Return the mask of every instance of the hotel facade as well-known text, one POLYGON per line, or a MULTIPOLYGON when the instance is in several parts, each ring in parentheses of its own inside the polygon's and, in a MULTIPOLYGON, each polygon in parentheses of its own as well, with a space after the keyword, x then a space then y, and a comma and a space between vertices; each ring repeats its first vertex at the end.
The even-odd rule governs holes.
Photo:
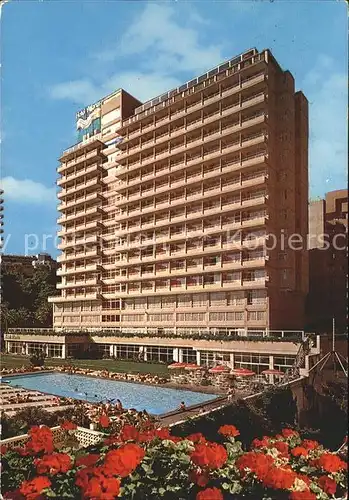
MULTIPOLYGON (((155 349, 160 360, 160 350, 172 351, 163 359, 181 359, 176 349, 193 350, 187 360, 200 361, 196 348, 204 337, 214 347, 217 336, 270 336, 273 331, 281 338, 284 330, 301 331, 304 327, 304 311, 308 285, 307 248, 295 251, 287 246, 287 236, 297 233, 306 241, 308 228, 308 103, 302 92, 296 92, 294 79, 290 72, 282 70, 270 51, 251 49, 175 89, 142 103, 122 89, 77 113, 78 143, 62 153, 58 169, 60 244, 62 254, 58 257, 61 294, 52 298, 54 334, 68 340, 64 349, 72 353, 79 343, 74 341, 83 332, 93 338, 105 355, 129 357, 155 349)), ((233 355, 224 340, 227 361, 233 355)), ((254 347, 244 341, 250 356, 254 347)), ((262 354, 270 367, 269 354, 262 354)))

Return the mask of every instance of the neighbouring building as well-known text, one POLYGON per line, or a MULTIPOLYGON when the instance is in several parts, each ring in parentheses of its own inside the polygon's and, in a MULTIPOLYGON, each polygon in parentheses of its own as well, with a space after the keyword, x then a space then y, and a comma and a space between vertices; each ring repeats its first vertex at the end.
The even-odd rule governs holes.
POLYGON ((4 200, 3 196, 4 192, 1 188, 0 190, 0 250, 2 247, 3 240, 2 233, 3 235, 4 216, 4 207, 3 202, 4 204, 4 200))
POLYGON ((294 251, 281 242, 295 232, 306 242, 308 229, 308 102, 302 92, 296 91, 293 75, 282 69, 269 50, 252 49, 143 104, 121 88, 77 113, 78 143, 63 152, 58 166, 60 245, 59 296, 52 297, 54 327, 50 334, 25 337, 12 332, 8 339, 8 350, 36 349, 34 344, 52 348, 58 357, 72 355, 91 342, 99 354, 129 359, 139 358, 166 362, 170 360, 206 363, 225 362, 260 369, 276 366, 285 369, 295 362, 299 346, 292 338, 301 341, 305 318, 305 302, 308 290, 308 267, 306 243, 302 250, 294 251), (278 336, 281 341, 249 342, 251 335, 257 338, 278 336), (298 330, 292 333, 279 330, 298 330))
POLYGON ((314 200, 309 203, 309 293, 307 307, 307 321, 309 329, 322 333, 328 333, 332 331, 334 318, 336 333, 343 333, 347 331, 348 319, 348 248, 347 244, 348 232, 348 190, 339 190, 327 193, 325 199, 314 200))
POLYGON ((15 272, 22 274, 26 276, 30 276, 34 274, 35 269, 41 266, 45 266, 51 269, 57 269, 57 261, 52 258, 49 254, 45 253, 41 253, 36 255, 27 255, 5 254, 1 255, 1 266, 2 272, 12 273, 15 272))

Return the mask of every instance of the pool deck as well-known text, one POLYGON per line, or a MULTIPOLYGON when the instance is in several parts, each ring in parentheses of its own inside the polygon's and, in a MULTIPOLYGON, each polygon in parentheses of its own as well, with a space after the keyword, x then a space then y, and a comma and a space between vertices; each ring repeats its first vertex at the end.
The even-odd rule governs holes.
MULTIPOLYGON (((214 386, 197 386, 181 384, 177 384, 169 382, 164 384, 155 384, 139 382, 132 380, 120 380, 123 382, 133 383, 155 387, 161 387, 187 391, 199 392, 209 394, 215 394, 217 397, 209 401, 190 406, 185 411, 177 409, 157 416, 160 422, 161 426, 170 426, 177 425, 188 419, 202 416, 227 405, 228 401, 225 390, 214 386)), ((64 399, 39 390, 34 391, 19 387, 10 386, 6 383, 0 383, 0 410, 5 412, 10 416, 14 416, 17 412, 29 407, 39 406, 50 412, 59 411, 72 407, 68 401, 66 405, 57 405, 57 399, 64 399), (28 395, 35 399, 35 402, 10 403, 3 401, 1 396, 13 396, 19 393, 21 396, 28 395)), ((21 376, 55 373, 67 373, 56 370, 36 370, 34 371, 2 375, 3 378, 21 376)), ((242 391, 237 390, 233 401, 249 396, 250 392, 242 391)), ((87 377, 96 378, 96 375, 79 373, 72 374, 87 377)), ((108 380, 121 381, 112 377, 99 377, 108 380)), ((86 401, 77 398, 73 398, 79 401, 86 401)))
POLYGON ((235 396, 229 401, 227 396, 221 396, 211 401, 190 406, 185 410, 177 410, 160 415, 159 418, 162 427, 171 427, 183 423, 189 419, 202 417, 210 413, 215 410, 222 408, 230 404, 236 403, 239 399, 243 399, 251 394, 249 391, 238 391, 237 389, 235 396))

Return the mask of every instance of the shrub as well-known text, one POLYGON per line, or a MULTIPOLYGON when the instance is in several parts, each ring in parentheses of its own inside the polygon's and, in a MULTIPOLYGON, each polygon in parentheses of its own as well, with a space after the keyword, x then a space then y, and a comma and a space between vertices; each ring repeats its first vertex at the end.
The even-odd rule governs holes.
POLYGON ((37 350, 30 358, 29 360, 32 366, 39 367, 45 366, 44 365, 46 356, 44 352, 41 350, 37 350))

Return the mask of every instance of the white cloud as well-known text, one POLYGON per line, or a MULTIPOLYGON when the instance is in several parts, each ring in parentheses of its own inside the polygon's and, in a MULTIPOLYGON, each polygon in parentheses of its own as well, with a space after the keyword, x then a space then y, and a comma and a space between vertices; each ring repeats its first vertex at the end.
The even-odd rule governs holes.
POLYGON ((28 179, 19 180, 9 176, 1 179, 1 187, 4 191, 4 199, 22 203, 39 205, 48 204, 54 205, 56 198, 56 188, 50 188, 38 182, 28 179))
POLYGON ((203 24, 204 19, 200 16, 195 18, 195 11, 188 19, 193 25, 187 26, 186 19, 176 19, 176 9, 167 5, 150 3, 146 5, 143 11, 121 40, 121 54, 125 55, 134 54, 141 54, 145 59, 145 64, 159 71, 166 71, 170 70, 198 72, 211 68, 223 59, 221 46, 213 44, 204 45, 200 43, 199 33, 195 28, 195 23, 203 24))
POLYGON ((310 187, 312 195, 322 195, 327 191, 346 187, 347 143, 347 122, 346 118, 347 98, 347 76, 335 70, 335 62, 323 54, 318 59, 315 65, 305 78, 302 87, 309 100, 310 138, 310 187))
POLYGON ((129 59, 135 56, 139 57, 139 68, 135 71, 123 71, 112 73, 102 81, 94 82, 89 78, 55 84, 50 90, 51 97, 55 99, 68 99, 84 106, 119 88, 123 88, 131 93, 141 100, 147 100, 165 91, 181 84, 188 78, 211 68, 224 59, 220 45, 210 44, 206 45, 199 40, 199 32, 195 27, 209 22, 191 9, 187 21, 176 17, 179 11, 168 5, 163 5, 149 3, 121 37, 118 43, 104 51, 92 54, 92 58, 100 64, 106 65, 118 59, 129 59), (183 78, 177 78, 183 72, 183 78))
POLYGON ((78 80, 65 82, 55 85, 50 89, 50 94, 52 98, 57 99, 66 99, 75 101, 78 103, 89 103, 97 99, 96 94, 98 91, 98 87, 91 82, 87 80, 78 80))
POLYGON ((134 72, 130 71, 126 72, 116 73, 100 84, 95 84, 86 79, 86 80, 73 81, 61 83, 53 87, 50 93, 52 98, 70 100, 83 106, 97 101, 102 97, 114 91, 119 88, 123 88, 140 100, 145 101, 167 90, 175 87, 181 84, 182 81, 168 75, 163 75, 155 72, 151 73, 134 72))

